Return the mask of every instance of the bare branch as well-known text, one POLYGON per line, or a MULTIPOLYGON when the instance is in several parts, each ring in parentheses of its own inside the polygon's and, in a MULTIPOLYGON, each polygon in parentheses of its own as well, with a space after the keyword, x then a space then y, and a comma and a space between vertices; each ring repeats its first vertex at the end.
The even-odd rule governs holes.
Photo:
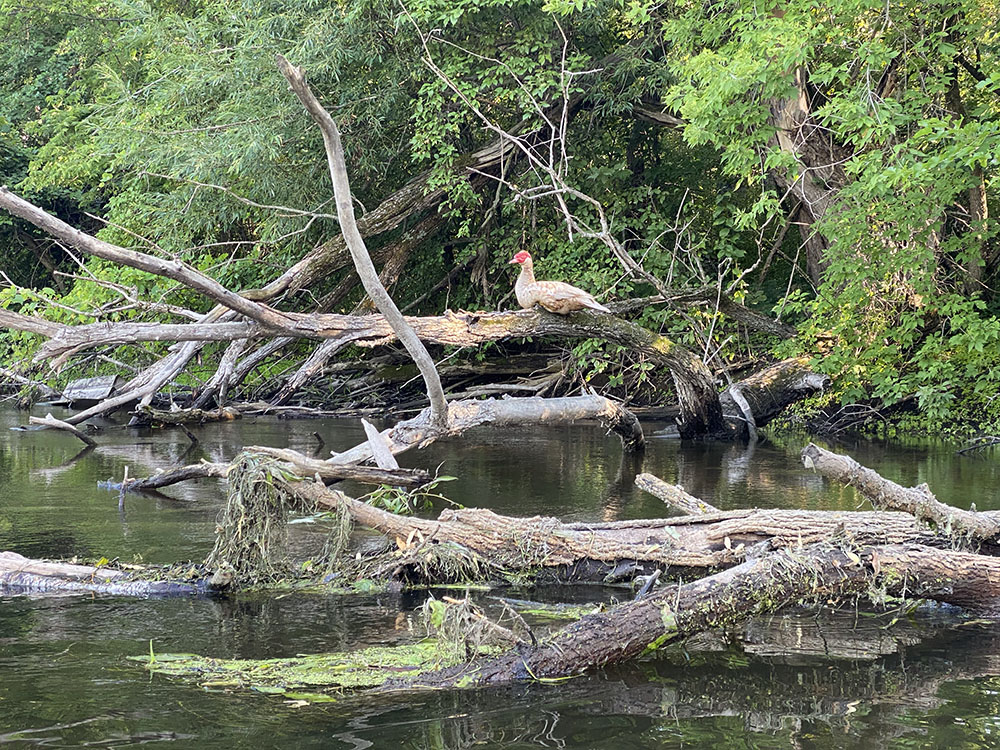
POLYGON ((318 101, 309 87, 302 70, 293 66, 283 57, 277 55, 277 66, 288 81, 293 91, 319 127, 323 135, 342 233, 366 292, 386 319, 412 358, 423 376, 431 406, 431 422, 438 430, 447 428, 448 409, 440 379, 431 358, 423 344, 407 323, 380 281, 356 222, 339 130, 334 120, 318 101))

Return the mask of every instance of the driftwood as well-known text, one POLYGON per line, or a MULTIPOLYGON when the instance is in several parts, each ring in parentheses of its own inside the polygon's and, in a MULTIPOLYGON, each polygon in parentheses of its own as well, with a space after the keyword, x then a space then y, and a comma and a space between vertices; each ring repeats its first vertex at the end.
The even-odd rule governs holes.
POLYGON ((230 580, 229 576, 223 573, 196 583, 146 580, 131 578, 127 572, 99 567, 50 562, 30 559, 9 551, 0 552, 0 594, 61 595, 81 593, 144 597, 187 596, 210 593, 226 588, 230 580))
MULTIPOLYGON (((619 436, 626 451, 640 451, 644 445, 644 437, 638 420, 619 404, 602 396, 584 396, 546 399, 540 398, 492 399, 455 401, 449 404, 448 429, 445 433, 431 427, 427 410, 380 433, 383 441, 391 454, 397 454, 414 447, 425 445, 447 435, 454 436, 474 427, 488 424, 498 426, 567 424, 582 419, 599 419, 619 436)), ((373 456, 369 439, 357 446, 333 457, 332 461, 341 464, 355 463, 370 460, 373 456)))
POLYGON ((29 424, 51 429, 55 429, 68 432, 83 442, 88 446, 92 447, 96 446, 96 441, 66 421, 56 419, 50 412, 44 417, 37 417, 33 416, 29 417, 29 424))
POLYGON ((648 473, 641 473, 634 478, 636 486, 662 500, 668 505, 687 514, 696 515, 708 513, 719 513, 718 509, 710 504, 689 494, 681 486, 670 484, 648 473))
MULTIPOLYGON (((332 483, 347 480, 370 484, 416 487, 426 484, 432 479, 428 471, 420 469, 402 469, 388 470, 375 467, 333 464, 308 457, 293 450, 250 445, 247 450, 274 457, 290 472, 305 476, 317 477, 325 483, 332 483)), ((158 489, 189 480, 205 478, 227 478, 231 465, 222 463, 203 462, 163 471, 141 479, 132 479, 125 483, 127 491, 136 492, 158 489)), ((120 489, 121 484, 109 484, 110 489, 120 489)))
POLYGON ((232 407, 225 407, 209 411, 196 408, 187 409, 165 410, 157 409, 147 406, 142 406, 136 410, 130 424, 134 425, 141 424, 177 425, 201 424, 224 421, 232 421, 241 418, 240 412, 232 407))
POLYGON ((993 514, 962 510, 939 502, 925 483, 913 488, 906 488, 882 477, 876 472, 861 465, 852 458, 830 452, 810 443, 802 452, 802 460, 805 466, 816 471, 826 477, 854 487, 863 495, 871 500, 875 508, 889 508, 903 511, 932 524, 944 534, 967 535, 974 539, 982 541, 993 540, 1000 534, 1000 521, 993 514))

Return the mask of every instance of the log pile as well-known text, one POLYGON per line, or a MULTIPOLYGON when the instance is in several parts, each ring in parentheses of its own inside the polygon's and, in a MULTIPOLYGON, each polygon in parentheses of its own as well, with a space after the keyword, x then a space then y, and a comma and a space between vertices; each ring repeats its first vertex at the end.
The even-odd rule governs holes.
MULTIPOLYGON (((567 676, 629 660, 704 631, 739 627, 756 617, 789 606, 869 605, 901 607, 921 598, 946 603, 986 617, 1000 616, 1000 557, 996 556, 1000 513, 957 509, 937 501, 927 487, 904 488, 850 459, 810 444, 801 452, 804 464, 834 481, 848 482, 878 507, 866 512, 743 509, 723 512, 647 474, 637 480, 685 515, 670 518, 593 523, 564 523, 551 517, 513 518, 480 509, 448 509, 433 519, 396 514, 354 499, 311 479, 296 479, 270 469, 270 487, 296 508, 330 508, 360 526, 383 533, 391 543, 363 563, 369 577, 376 573, 391 587, 504 579, 627 581, 643 585, 634 601, 591 614, 537 642, 521 642, 509 651, 410 679, 404 686, 480 685, 567 676), (464 565, 449 565, 441 561, 461 555, 464 565)), ((245 486, 255 481, 249 474, 238 479, 245 486)), ((361 558, 351 555, 344 572, 361 558)))

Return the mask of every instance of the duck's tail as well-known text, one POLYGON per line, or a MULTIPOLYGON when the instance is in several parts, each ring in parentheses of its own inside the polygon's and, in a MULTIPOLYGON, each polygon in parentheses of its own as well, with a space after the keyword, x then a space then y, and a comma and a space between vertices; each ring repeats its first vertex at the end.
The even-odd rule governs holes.
POLYGON ((581 300, 583 305, 587 308, 597 311, 608 313, 613 312, 608 308, 602 305, 592 298, 581 300))

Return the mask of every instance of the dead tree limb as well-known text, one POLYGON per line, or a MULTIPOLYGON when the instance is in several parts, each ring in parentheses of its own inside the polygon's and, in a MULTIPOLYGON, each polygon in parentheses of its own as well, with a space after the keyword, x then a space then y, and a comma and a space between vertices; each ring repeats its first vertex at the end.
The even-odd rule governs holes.
POLYGON ((46 399, 55 399, 61 397, 60 393, 46 384, 27 377, 6 367, 0 367, 0 379, 5 379, 20 386, 34 389, 46 399))
POLYGON ((90 437, 65 421, 54 418, 50 412, 44 417, 40 417, 32 416, 28 418, 30 424, 68 432, 83 442, 88 446, 92 447, 96 446, 96 442, 90 437))
POLYGON ((641 473, 634 478, 636 486, 662 500, 669 506, 680 510, 689 515, 698 515, 708 513, 716 513, 720 512, 716 507, 686 492, 681 486, 670 484, 649 473, 641 473))
MULTIPOLYGON (((426 484, 432 478, 426 470, 411 469, 386 470, 375 467, 337 465, 307 457, 293 450, 256 446, 251 446, 246 450, 273 456, 289 471, 303 476, 318 477, 327 484, 347 480, 379 485, 386 484, 405 487, 418 487, 426 484)), ((126 485, 127 491, 131 492, 160 489, 175 484, 200 478, 228 478, 231 464, 203 462, 162 471, 145 478, 129 480, 126 485)), ((120 489, 120 485, 112 483, 108 485, 111 489, 120 489)))
POLYGON ((90 255, 122 265, 174 280, 239 313, 268 327, 283 331, 288 324, 283 313, 241 296, 187 264, 174 260, 167 260, 151 255, 113 245, 83 232, 17 196, 4 186, 0 186, 0 207, 21 218, 72 246, 90 255))
POLYGON ((294 472, 302 476, 319 477, 326 483, 351 480, 369 484, 383 484, 406 487, 417 487, 427 484, 432 478, 428 471, 421 469, 392 468, 338 464, 309 457, 293 450, 259 446, 248 446, 247 451, 269 455, 288 465, 294 472))
POLYGON ((587 616, 554 634, 547 643, 535 647, 521 646, 505 654, 418 677, 414 684, 425 686, 483 685, 561 677, 627 661, 707 629, 732 627, 760 615, 775 612, 788 605, 808 602, 851 601, 873 590, 914 598, 930 598, 988 614, 997 612, 1000 601, 1000 560, 970 553, 935 549, 914 545, 891 545, 841 550, 822 543, 796 552, 782 550, 678 587, 666 587, 653 596, 587 616))
POLYGON ((321 130, 327 155, 341 230, 365 290, 416 364, 424 380, 430 404, 430 423, 435 429, 443 430, 447 428, 448 410, 442 385, 433 361, 422 342, 407 323, 380 280, 355 220, 353 203, 339 129, 327 110, 320 104, 307 83, 302 69, 294 67, 282 55, 276 55, 277 66, 302 104, 321 130))
POLYGON ((1000 534, 1000 523, 989 514, 959 509, 939 502, 925 483, 912 488, 906 488, 882 477, 876 472, 861 465, 852 458, 830 452, 810 443, 802 452, 802 460, 805 466, 828 478, 854 487, 877 508, 889 508, 912 514, 919 520, 929 522, 944 533, 966 534, 980 541, 993 540, 1000 534))
POLYGON ((184 425, 189 424, 200 424, 241 419, 241 415, 237 410, 230 407, 225 407, 210 411, 194 408, 169 411, 144 406, 137 409, 132 424, 184 425))
MULTIPOLYGON (((229 464, 204 462, 159 472, 146 478, 129 480, 124 488, 129 492, 137 492, 155 490, 192 479, 209 478, 226 478, 229 470, 229 464)), ((120 486, 113 483, 108 485, 110 489, 120 489, 120 486)))
MULTIPOLYGON (((487 424, 502 426, 533 424, 564 424, 583 419, 599 419, 619 435, 626 451, 640 450, 644 444, 644 438, 638 420, 620 405, 602 396, 593 395, 547 399, 542 398, 492 399, 456 401, 449 404, 449 430, 443 434, 432 427, 427 408, 412 419, 404 421, 380 433, 392 454, 397 454, 414 447, 422 447, 445 435, 456 435, 474 427, 487 424)), ((373 457, 370 442, 366 441, 347 451, 336 455, 331 461, 341 464, 356 463, 369 460, 373 457)))
POLYGON ((205 407, 214 398, 220 408, 225 405, 227 394, 234 376, 237 363, 250 343, 248 339, 236 339, 229 345, 220 360, 215 372, 210 380, 200 391, 192 404, 192 408, 199 409, 205 407))

